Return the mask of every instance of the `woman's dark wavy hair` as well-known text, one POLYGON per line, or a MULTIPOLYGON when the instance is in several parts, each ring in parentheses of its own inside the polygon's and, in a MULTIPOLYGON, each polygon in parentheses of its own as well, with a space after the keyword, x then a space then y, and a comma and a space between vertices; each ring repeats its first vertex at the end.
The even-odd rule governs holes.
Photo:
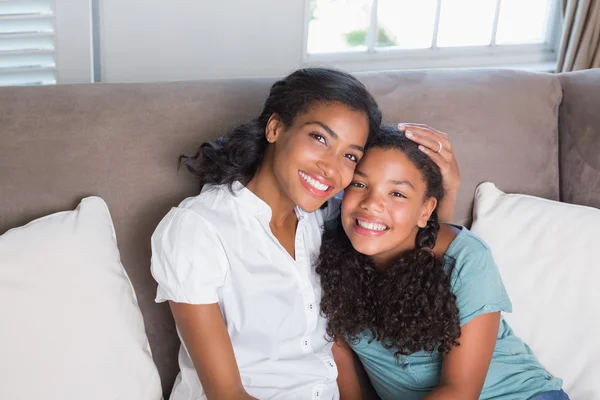
MULTIPOLYGON (((387 348, 397 347, 396 358, 419 351, 447 353, 455 346, 460 335, 459 314, 455 296, 451 290, 450 278, 452 267, 452 260, 436 257, 433 252, 439 230, 437 213, 433 212, 425 228, 419 229, 414 249, 405 253, 389 268, 382 272, 378 270, 371 258, 356 251, 344 231, 340 219, 326 227, 316 270, 320 277, 322 289, 321 310, 328 319, 327 334, 333 338, 339 335, 355 343, 362 332, 371 331, 373 340, 379 340, 387 348)), ((371 138, 371 148, 395 149, 403 152, 419 170, 427 187, 425 198, 433 197, 440 201, 444 194, 440 169, 430 158, 418 149, 418 145, 406 137, 394 127, 384 126, 371 138)))
POLYGON ((180 156, 179 163, 184 165, 193 173, 199 177, 201 187, 207 184, 228 184, 230 189, 235 181, 246 182, 254 176, 262 162, 268 145, 265 135, 266 126, 269 119, 274 113, 278 114, 284 124, 290 126, 298 115, 307 111, 316 104, 338 103, 365 114, 369 121, 370 133, 377 131, 381 122, 381 113, 375 100, 363 84, 351 75, 342 71, 320 68, 307 68, 298 70, 281 80, 274 83, 260 115, 256 118, 233 129, 229 134, 201 144, 197 153, 192 156, 180 156))

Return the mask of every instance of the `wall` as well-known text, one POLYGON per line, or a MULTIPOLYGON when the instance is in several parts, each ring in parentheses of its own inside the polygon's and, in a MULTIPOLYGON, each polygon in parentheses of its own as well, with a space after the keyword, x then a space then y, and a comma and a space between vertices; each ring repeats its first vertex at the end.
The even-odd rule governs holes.
POLYGON ((98 25, 100 77, 101 82, 130 82, 276 76, 284 75, 300 67, 309 65, 334 66, 351 72, 393 69, 475 67, 506 67, 539 71, 553 71, 556 60, 556 51, 523 49, 519 51, 506 53, 498 48, 473 52, 459 48, 441 49, 435 52, 396 55, 383 53, 366 56, 360 54, 335 60, 325 57, 313 56, 308 60, 303 59, 305 8, 306 0, 86 0, 99 3, 98 25))
POLYGON ((200 79, 207 78, 268 76, 282 75, 301 66, 304 29, 304 0, 171 0, 167 1, 149 0, 100 0, 100 34, 102 82, 123 82, 200 79))

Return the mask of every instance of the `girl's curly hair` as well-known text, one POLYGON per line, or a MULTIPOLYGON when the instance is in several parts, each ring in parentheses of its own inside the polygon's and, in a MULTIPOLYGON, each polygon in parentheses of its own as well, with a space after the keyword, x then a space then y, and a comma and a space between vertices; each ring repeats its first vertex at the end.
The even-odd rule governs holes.
MULTIPOLYGON (((453 346, 460 345, 457 341, 460 335, 459 314, 455 296, 451 290, 452 260, 448 257, 436 257, 433 252, 439 230, 437 213, 433 212, 425 228, 419 229, 414 249, 405 253, 389 268, 380 272, 371 258, 356 251, 344 231, 339 218, 326 226, 316 271, 320 276, 322 290, 321 311, 328 320, 327 334, 333 338, 340 335, 355 343, 361 333, 370 331, 374 340, 378 340, 387 348, 396 348, 395 356, 408 355, 421 350, 432 352, 436 350, 444 354, 449 352, 453 346)), ((417 144, 405 138, 404 134, 392 126, 382 126, 378 134, 373 137, 370 148, 384 148, 402 151, 420 171, 427 186, 426 198, 434 197, 440 201, 443 196, 442 178, 439 168, 429 157, 419 150, 417 144)))

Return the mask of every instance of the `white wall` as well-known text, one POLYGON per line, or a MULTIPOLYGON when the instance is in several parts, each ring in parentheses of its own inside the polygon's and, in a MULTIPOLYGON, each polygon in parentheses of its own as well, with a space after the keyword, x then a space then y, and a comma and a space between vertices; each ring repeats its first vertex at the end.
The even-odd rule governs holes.
POLYGON ((101 82, 136 82, 272 76, 280 76, 306 65, 327 65, 353 72, 393 69, 466 67, 484 67, 491 66, 550 71, 555 67, 556 53, 546 51, 524 51, 506 54, 486 49, 473 53, 451 48, 433 52, 396 55, 383 53, 372 55, 360 54, 335 60, 312 55, 310 60, 303 60, 305 8, 307 0, 93 0, 99 2, 101 82))
POLYGON ((304 0, 101 0, 100 15, 102 82, 127 82, 268 76, 285 74, 301 66, 304 31, 304 0))

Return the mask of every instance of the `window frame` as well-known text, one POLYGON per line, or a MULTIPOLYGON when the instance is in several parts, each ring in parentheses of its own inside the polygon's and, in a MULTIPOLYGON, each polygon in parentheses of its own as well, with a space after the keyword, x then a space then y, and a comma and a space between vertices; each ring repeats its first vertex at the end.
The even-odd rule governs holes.
MULTIPOLYGON (((305 66, 326 64, 352 71, 367 71, 386 69, 458 68, 463 67, 511 67, 552 72, 555 67, 560 42, 562 19, 560 0, 552 0, 550 7, 548 26, 544 43, 515 45, 498 45, 494 43, 484 46, 446 47, 437 47, 435 42, 437 37, 437 32, 442 0, 438 0, 436 19, 433 35, 433 46, 425 49, 414 49, 380 48, 375 47, 376 22, 377 18, 376 12, 371 12, 371 22, 367 36, 367 49, 325 53, 308 53, 308 43, 310 16, 310 6, 311 0, 305 0, 304 26, 302 50, 302 62, 305 66)), ((501 0, 497 0, 493 35, 494 41, 501 0)), ((373 0, 372 9, 376 9, 379 0, 373 0)))
POLYGON ((91 1, 54 0, 55 32, 56 44, 55 48, 56 84, 93 83, 93 70, 94 62, 92 28, 92 6, 91 1))

